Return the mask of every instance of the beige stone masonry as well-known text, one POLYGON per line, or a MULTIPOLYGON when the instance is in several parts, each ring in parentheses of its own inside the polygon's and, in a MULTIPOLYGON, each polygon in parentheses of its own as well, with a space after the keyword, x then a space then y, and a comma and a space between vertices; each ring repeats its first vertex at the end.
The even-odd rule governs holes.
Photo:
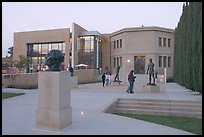
POLYGON ((72 123, 72 115, 71 100, 71 96, 70 92, 73 87, 73 81, 77 81, 76 77, 71 77, 66 71, 56 72, 46 71, 48 72, 39 72, 38 79, 38 88, 39 92, 38 95, 38 108, 36 114, 36 127, 39 128, 51 130, 56 130, 58 131, 63 129, 71 125, 72 123))

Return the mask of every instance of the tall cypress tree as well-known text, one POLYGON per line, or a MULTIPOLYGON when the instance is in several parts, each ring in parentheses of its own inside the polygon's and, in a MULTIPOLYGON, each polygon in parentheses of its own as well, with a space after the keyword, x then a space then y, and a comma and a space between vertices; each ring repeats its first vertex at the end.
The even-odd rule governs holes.
POLYGON ((175 41, 174 60, 174 80, 179 84, 185 86, 190 89, 202 92, 202 2, 191 2, 189 3, 183 4, 183 11, 177 26, 175 30, 175 41))

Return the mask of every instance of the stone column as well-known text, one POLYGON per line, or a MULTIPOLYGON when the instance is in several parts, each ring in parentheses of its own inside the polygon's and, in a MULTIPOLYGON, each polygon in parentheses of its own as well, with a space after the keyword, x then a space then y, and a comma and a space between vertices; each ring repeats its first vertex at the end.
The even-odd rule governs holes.
POLYGON ((71 76, 66 71, 54 72, 48 71, 46 72, 38 72, 38 106, 36 114, 36 127, 39 128, 51 130, 56 130, 58 131, 63 129, 71 125, 72 123, 72 116, 71 99, 70 89, 74 86, 70 85, 74 82, 69 82, 73 80, 71 76))

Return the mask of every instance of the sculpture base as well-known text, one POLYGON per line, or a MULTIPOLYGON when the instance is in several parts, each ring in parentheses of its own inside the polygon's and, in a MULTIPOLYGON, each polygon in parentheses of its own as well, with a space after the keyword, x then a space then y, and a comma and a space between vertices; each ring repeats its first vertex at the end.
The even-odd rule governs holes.
POLYGON ((72 124, 72 108, 70 107, 69 107, 62 109, 58 110, 42 109, 38 109, 36 115, 36 128, 40 128, 43 129, 59 131, 63 129, 72 124))
POLYGON ((72 117, 71 98, 70 91, 73 87, 73 80, 77 79, 72 77, 65 71, 57 72, 52 72, 47 71, 49 72, 38 72, 38 91, 39 89, 38 96, 38 106, 36 114, 36 127, 45 129, 56 130, 58 131, 63 129, 72 124, 72 117))
POLYGON ((126 86, 127 84, 125 82, 119 81, 113 81, 112 84, 112 86, 126 86))
POLYGON ((160 92, 160 86, 158 85, 146 85, 144 86, 143 87, 143 92, 152 93, 152 92, 155 93, 160 92))

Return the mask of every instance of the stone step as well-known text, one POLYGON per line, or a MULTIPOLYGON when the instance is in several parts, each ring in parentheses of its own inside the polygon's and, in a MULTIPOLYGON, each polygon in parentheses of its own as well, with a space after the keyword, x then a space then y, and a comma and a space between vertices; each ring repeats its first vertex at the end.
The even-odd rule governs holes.
POLYGON ((190 100, 192 101, 188 100, 162 100, 158 99, 160 100, 152 99, 136 99, 124 98, 120 98, 119 101, 122 102, 128 102, 126 101, 131 102, 155 102, 156 103, 157 102, 162 103, 166 103, 164 102, 169 103, 169 102, 172 103, 186 103, 201 104, 202 106, 202 101, 196 101, 190 100))
POLYGON ((202 117, 202 101, 198 101, 180 100, 164 100, 146 99, 133 99, 125 98, 121 98, 116 101, 115 100, 114 107, 112 104, 112 108, 111 112, 126 113, 132 113, 145 114, 162 115, 166 115, 183 116, 198 117, 202 117))
POLYGON ((137 109, 129 109, 125 108, 125 109, 120 108, 120 109, 115 108, 114 111, 114 113, 128 113, 139 114, 143 114, 158 115, 165 115, 176 116, 180 116, 193 117, 197 117, 201 118, 202 116, 202 112, 181 112, 170 110, 171 111, 165 110, 159 110, 155 111, 153 110, 137 109))
POLYGON ((116 104, 115 108, 126 108, 130 109, 128 108, 135 109, 144 109, 159 110, 173 110, 182 111, 189 112, 187 111, 192 112, 202 112, 202 108, 200 107, 196 108, 198 107, 192 107, 184 106, 186 107, 178 106, 160 106, 154 105, 156 106, 150 105, 144 105, 146 106, 142 105, 138 104, 139 105, 127 104, 116 104))
POLYGON ((145 105, 152 105, 156 106, 154 105, 163 106, 170 106, 168 105, 174 106, 189 107, 201 107, 202 109, 202 102, 198 101, 180 101, 172 100, 174 101, 162 100, 145 100, 131 99, 127 100, 129 99, 119 99, 118 104, 133 104, 138 105, 136 104, 145 105))
POLYGON ((175 106, 182 107, 191 107, 198 108, 202 108, 202 104, 185 103, 177 103, 163 102, 159 103, 159 102, 154 103, 156 102, 134 102, 124 101, 126 102, 122 101, 120 101, 116 104, 120 105, 121 104, 132 105, 136 105, 151 106, 166 106, 177 107, 175 106))

